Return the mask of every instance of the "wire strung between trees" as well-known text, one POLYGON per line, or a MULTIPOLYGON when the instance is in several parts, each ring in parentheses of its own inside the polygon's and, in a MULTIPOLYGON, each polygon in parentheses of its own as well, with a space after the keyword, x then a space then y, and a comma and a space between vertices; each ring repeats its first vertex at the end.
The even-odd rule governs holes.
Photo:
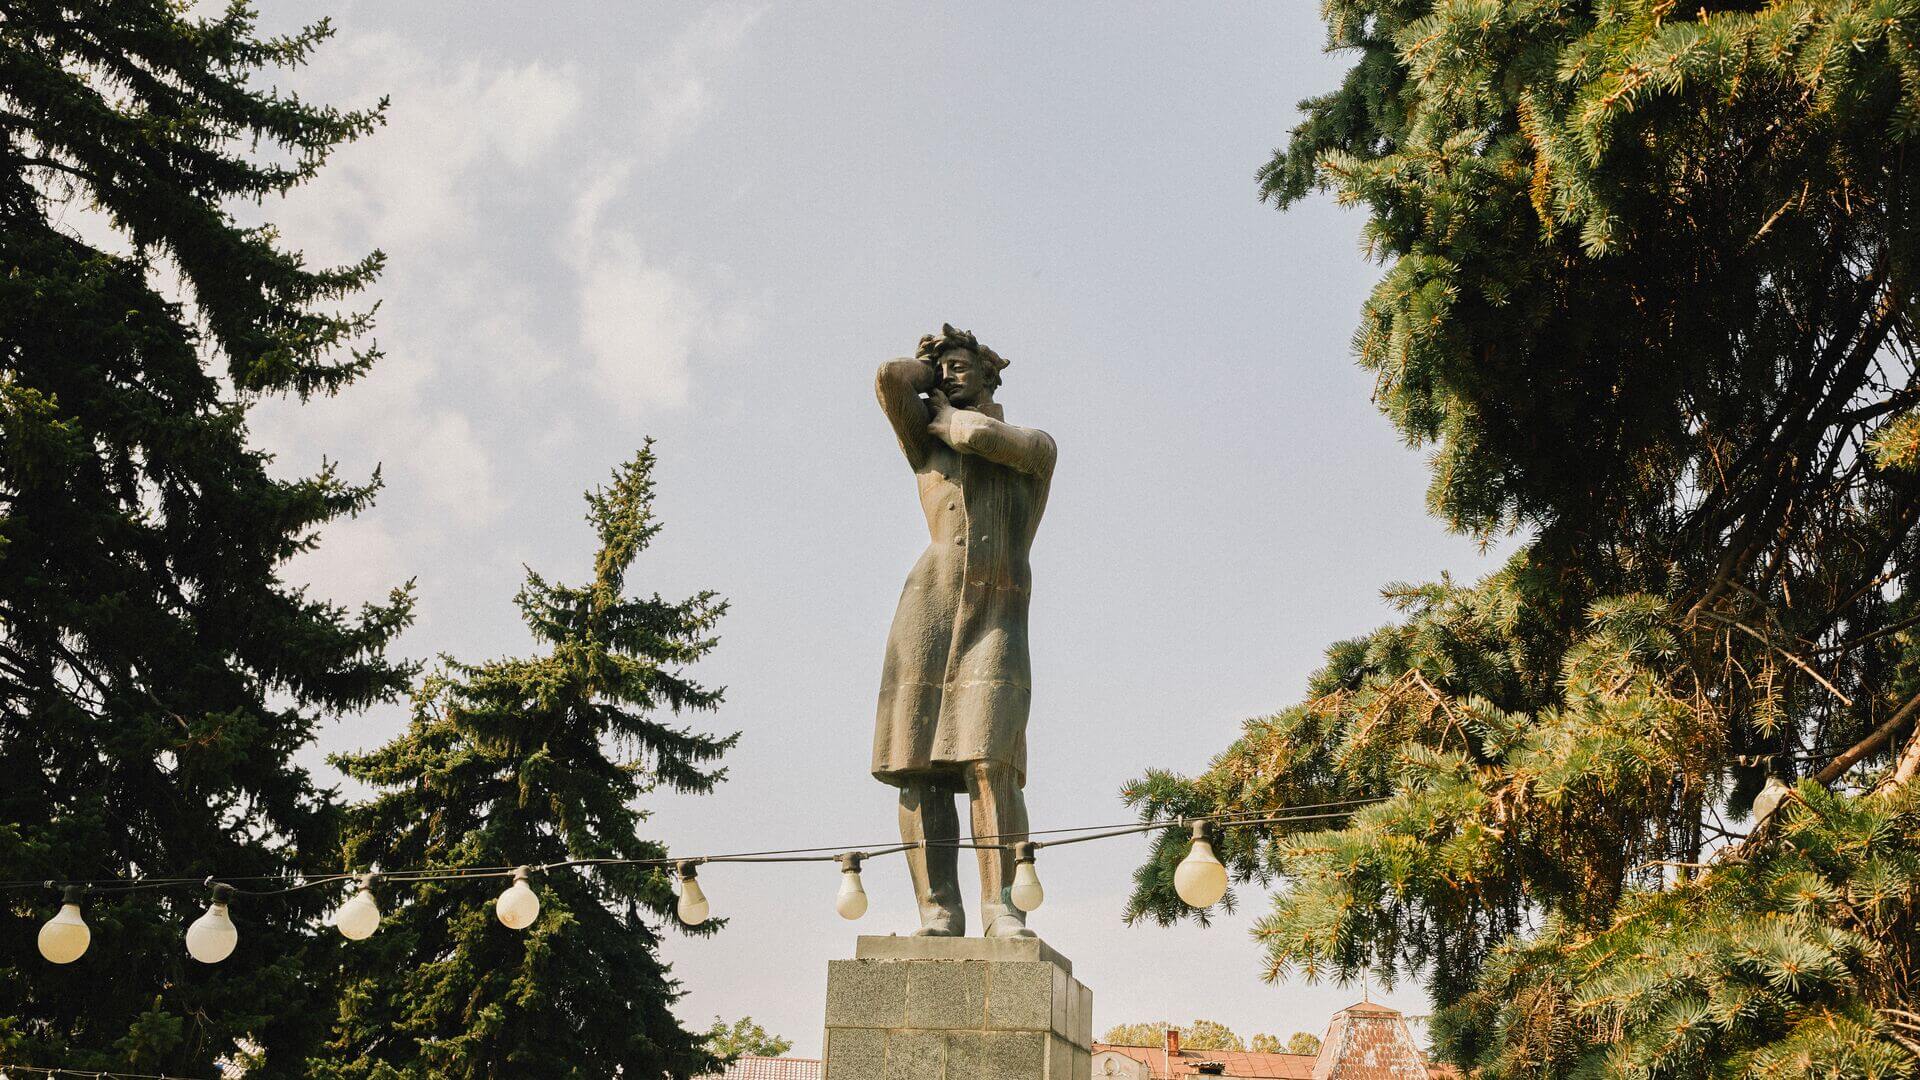
MULTIPOLYGON (((513 867, 419 868, 390 872, 266 875, 227 878, 174 876, 34 882, 0 882, 0 888, 47 887, 63 890, 62 910, 42 928, 38 947, 52 964, 71 963, 85 953, 92 937, 79 908, 89 892, 112 895, 196 884, 211 890, 209 909, 186 930, 187 952, 200 963, 217 964, 234 951, 239 934, 226 909, 233 896, 270 897, 352 881, 359 887, 331 919, 334 926, 351 941, 372 935, 381 921, 373 884, 512 878, 512 884, 495 902, 496 917, 511 930, 525 930, 537 919, 541 902, 529 885, 530 875, 562 869, 592 870, 615 867, 675 867, 681 886, 675 914, 687 925, 706 923, 710 912, 694 867, 716 863, 797 863, 837 861, 844 876, 834 907, 844 918, 855 919, 866 913, 867 899, 858 874, 865 859, 937 847, 1013 851, 1017 868, 1007 895, 1022 913, 1039 908, 1044 896, 1034 868, 1037 849, 1189 827, 1194 835, 1188 854, 1174 874, 1174 888, 1183 901, 1197 908, 1209 907, 1226 893, 1227 875, 1209 843, 1214 830, 1340 819, 1387 800, 1382 797, 1296 806, 1281 813, 1233 812, 1114 826, 1075 827, 847 848, 806 848, 725 853, 687 858, 581 859, 513 867), (291 882, 279 888, 242 889, 235 881, 261 884, 291 882)), ((92 1077, 98 1080, 189 1080, 169 1075, 25 1065, 0 1065, 0 1080, 22 1077, 92 1077)))
POLYGON ((842 875, 834 910, 848 921, 864 916, 869 902, 860 875, 863 862, 876 857, 938 848, 1011 851, 1014 872, 1004 894, 1014 910, 1031 913, 1042 905, 1045 893, 1036 870, 1036 852, 1043 848, 1179 828, 1192 830, 1187 853, 1174 871, 1172 884, 1181 901, 1197 909, 1208 908, 1226 896, 1229 872, 1213 850, 1212 839, 1222 829, 1336 820, 1386 801, 1388 796, 1290 807, 1281 813, 1237 812, 1173 818, 1119 826, 1079 827, 931 839, 857 847, 807 848, 635 859, 587 858, 515 866, 427 868, 380 871, 194 878, 185 876, 0 883, 0 888, 47 887, 61 892, 60 910, 40 928, 37 944, 42 957, 52 964, 71 964, 87 952, 93 936, 82 909, 92 891, 109 896, 197 884, 208 891, 208 908, 185 929, 186 952, 201 964, 218 964, 234 953, 241 934, 228 909, 235 897, 273 897, 346 883, 354 886, 349 896, 327 919, 348 941, 361 941, 376 932, 383 918, 375 887, 433 882, 510 878, 510 885, 492 902, 495 917, 510 930, 525 931, 539 919, 541 899, 530 883, 533 876, 559 870, 593 871, 620 868, 672 868, 679 884, 674 912, 685 927, 700 926, 710 919, 710 906, 697 874, 700 866, 718 863, 789 863, 838 862, 842 875), (279 887, 247 889, 238 881, 279 887))
POLYGON ((0 1064, 0 1080, 7 1080, 17 1074, 51 1077, 66 1076, 92 1078, 96 1080, 191 1080, 189 1078, 166 1074, 152 1074, 57 1067, 46 1067, 22 1065, 0 1064))
MULTIPOLYGON (((1080 826, 955 838, 930 839, 915 843, 823 846, 639 859, 597 858, 564 860, 551 863, 450 868, 420 868, 372 872, 384 884, 509 878, 522 869, 537 873, 566 868, 656 867, 665 868, 725 863, 794 863, 839 861, 847 854, 869 859, 921 848, 1008 850, 1023 841, 1037 849, 1176 828, 1187 828, 1199 821, 1223 829, 1341 818, 1390 798, 1385 796, 1295 806, 1279 814, 1245 811, 1183 817, 1126 825, 1080 826), (1030 837, 1058 837, 1045 840, 1026 840, 1030 837)), ((173 887, 226 885, 238 896, 267 897, 367 879, 370 872, 342 871, 312 874, 293 872, 274 875, 208 876, 148 875, 127 878, 0 880, 0 889, 81 887, 99 896, 173 887), (239 883, 273 883, 291 882, 283 888, 247 889, 239 883)))

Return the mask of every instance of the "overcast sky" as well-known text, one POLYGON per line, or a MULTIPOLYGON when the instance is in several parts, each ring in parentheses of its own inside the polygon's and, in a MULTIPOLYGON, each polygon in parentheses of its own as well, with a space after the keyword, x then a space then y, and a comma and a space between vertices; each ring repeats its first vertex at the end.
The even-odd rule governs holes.
MULTIPOLYGON (((728 689, 723 711, 698 723, 742 734, 726 783, 711 797, 650 796, 651 828, 679 853, 885 842, 895 834, 894 793, 866 774, 882 645, 903 578, 926 540, 913 480, 871 395, 874 367, 950 320, 1011 358, 1001 398, 1012 421, 1049 430, 1061 447, 1050 507, 1035 545, 1029 799, 1035 829, 1128 821, 1118 789, 1151 766, 1196 771, 1233 739, 1242 720, 1295 702, 1327 645, 1387 621, 1378 590, 1393 581, 1486 572, 1490 561, 1423 514, 1424 463, 1374 410, 1347 343, 1375 269, 1359 252, 1360 215, 1323 199, 1280 215, 1257 201, 1253 173, 1296 120, 1295 102, 1338 81, 1313 4, 895 5, 527 4, 266 0, 269 30, 331 14, 340 36, 284 85, 343 106, 392 97, 390 122, 268 215, 318 262, 387 251, 378 337, 387 360, 339 399, 260 410, 255 433, 291 475, 333 458, 358 475, 380 466, 388 486, 375 511, 334 528, 294 576, 347 603, 417 576, 421 614, 402 651, 483 659, 528 648, 510 599, 527 565, 564 580, 584 575, 592 550, 579 493, 655 435, 666 531, 631 580, 672 597, 711 587, 731 599, 720 648, 697 674, 728 689)), ((1316 1031, 1361 988, 1264 983, 1250 922, 1269 902, 1256 892, 1210 930, 1124 927, 1119 916, 1145 842, 1129 839, 1042 852, 1048 903, 1031 921, 1094 991, 1096 1033, 1117 1022, 1210 1017, 1243 1032, 1316 1031)), ((903 862, 883 858, 866 872, 873 910, 856 926, 833 915, 834 866, 712 866, 701 873, 723 933, 668 944, 689 1025, 749 1014, 813 1054, 820 1044, 827 960, 851 956, 856 933, 906 932, 916 925, 903 862)), ((393 708, 338 723, 321 751, 372 746, 396 734, 404 717, 393 708)), ((1417 987, 1374 998, 1424 1013, 1417 987)))

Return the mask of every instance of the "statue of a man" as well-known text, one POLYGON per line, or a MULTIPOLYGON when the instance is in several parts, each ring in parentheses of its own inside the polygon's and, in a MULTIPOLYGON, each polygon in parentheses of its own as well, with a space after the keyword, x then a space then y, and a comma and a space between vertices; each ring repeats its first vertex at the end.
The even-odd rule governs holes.
POLYGON ((957 795, 970 797, 972 836, 1003 847, 978 850, 984 935, 991 937, 1033 937, 1007 892, 1015 866, 1010 845, 1025 838, 1028 822, 1023 793, 1031 684, 1028 642, 1029 550, 1047 500, 1057 452, 1052 438, 1040 430, 1009 425, 994 398, 1006 361, 967 332, 949 326, 922 339, 916 357, 887 361, 877 372, 876 392, 916 478, 931 541, 907 577, 889 635, 878 702, 872 773, 899 789, 902 842, 921 845, 908 853, 924 936, 960 936, 966 932, 958 875, 957 795))

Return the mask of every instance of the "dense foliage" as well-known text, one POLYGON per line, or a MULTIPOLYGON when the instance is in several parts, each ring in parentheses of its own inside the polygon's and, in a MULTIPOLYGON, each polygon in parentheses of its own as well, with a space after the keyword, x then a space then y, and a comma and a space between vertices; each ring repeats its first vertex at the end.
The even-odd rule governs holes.
POLYGON ((726 1061, 731 1061, 743 1055, 780 1057, 792 1049, 793 1041, 771 1033, 747 1015, 729 1024, 718 1016, 706 1034, 705 1049, 717 1058, 726 1061))
POLYGON ((1250 1049, 1257 1051, 1272 1052, 1281 1052, 1305 1056, 1313 1056, 1318 1054, 1322 1046, 1321 1037, 1308 1032, 1295 1032, 1283 1044, 1270 1035, 1256 1035, 1250 1042, 1250 1049))
MULTIPOLYGON (((0 0, 0 612, 0 879, 282 874, 336 846, 339 806, 293 759, 323 719, 403 693, 411 672, 381 655, 409 615, 405 595, 352 613, 285 585, 285 560, 311 547, 319 526, 367 506, 373 491, 332 471, 286 482, 269 476, 267 457, 248 445, 247 406, 261 395, 332 393, 367 368, 375 354, 353 349, 369 322, 345 306, 378 270, 378 255, 342 268, 311 268, 269 228, 240 226, 227 208, 281 194, 313 176, 331 149, 368 131, 380 115, 307 104, 254 84, 261 70, 297 65, 328 35, 324 24, 287 38, 261 39, 243 5, 203 19, 166 0, 0 0)), ((283 1076, 325 1030, 320 986, 308 961, 316 899, 307 893, 236 910, 243 944, 216 970, 189 961, 181 930, 206 901, 196 890, 94 896, 87 906, 94 944, 78 963, 54 968, 35 955, 34 935, 59 898, 37 889, 9 891, 0 920, 0 1059, 34 1064, 202 1075, 249 1035, 283 1076)))
MULTIPOLYGON (((591 581, 579 587, 553 584, 531 570, 515 600, 541 654, 470 665, 449 659, 417 691, 409 730, 381 749, 334 759, 348 775, 379 790, 349 820, 346 861, 359 869, 539 867, 574 860, 664 860, 666 847, 640 836, 636 798, 661 783, 680 791, 707 792, 722 774, 709 766, 735 741, 679 727, 662 714, 716 709, 722 694, 688 679, 683 670, 715 647, 712 630, 726 606, 706 591, 681 601, 626 596, 630 566, 662 528, 653 510, 652 444, 586 499, 599 544, 591 581)), ((657 955, 658 929, 675 902, 668 874, 654 867, 602 866, 592 870, 556 867, 532 878, 542 909, 531 930, 509 931, 475 892, 504 888, 505 880, 437 881, 394 888, 387 900, 393 909, 374 938, 344 948, 348 973, 333 1040, 311 1075, 346 1078, 692 1077, 713 1067, 704 1034, 686 1031, 670 1010, 679 990, 657 955)))
MULTIPOLYGON (((1306 1032, 1295 1032, 1285 1040, 1271 1033, 1257 1033, 1245 1040, 1225 1024, 1206 1019, 1199 1019, 1179 1027, 1181 1048, 1192 1051, 1223 1050, 1283 1053, 1311 1056, 1317 1054, 1321 1044, 1319 1036, 1306 1032)), ((1114 1045, 1159 1047, 1164 1045, 1169 1025, 1163 1021, 1114 1025, 1102 1035, 1100 1042, 1114 1045)))
MULTIPOLYGON (((1191 1050, 1246 1050, 1246 1041, 1229 1027, 1216 1021, 1205 1019, 1198 1019, 1179 1027, 1181 1047, 1191 1050)), ((1109 1044, 1135 1046, 1164 1046, 1168 1024, 1161 1022, 1118 1024, 1108 1029, 1099 1041, 1109 1044)), ((1271 1040, 1273 1036, 1255 1036, 1271 1040)))
MULTIPOLYGON (((1323 187, 1367 211, 1366 240, 1387 269, 1363 311, 1354 343, 1383 410, 1412 444, 1432 447, 1431 508, 1459 531, 1521 539, 1507 565, 1478 583, 1393 587, 1404 620, 1331 649, 1303 704, 1257 721, 1200 777, 1149 774, 1128 791, 1150 816, 1380 798, 1334 828, 1282 836, 1230 830, 1222 852, 1243 880, 1286 882, 1258 929, 1273 974, 1421 976, 1435 997, 1440 1052, 1489 1076, 1910 1075, 1915 1069, 1913 939, 1920 839, 1910 782, 1919 766, 1920 402, 1914 292, 1920 193, 1910 156, 1920 132, 1920 1, 1787 0, 1679 5, 1663 0, 1327 0, 1331 44, 1356 56, 1342 87, 1304 104, 1306 119, 1261 174, 1264 194, 1284 207, 1323 187), (1777 818, 1748 837, 1742 821, 1768 773, 1801 783, 1777 818)), ((1139 875, 1135 917, 1180 918, 1170 873, 1185 844, 1169 832, 1139 875)))

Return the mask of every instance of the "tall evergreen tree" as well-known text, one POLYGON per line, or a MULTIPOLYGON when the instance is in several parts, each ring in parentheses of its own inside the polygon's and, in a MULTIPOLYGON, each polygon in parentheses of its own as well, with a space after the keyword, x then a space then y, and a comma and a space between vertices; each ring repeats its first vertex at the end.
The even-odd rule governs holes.
MULTIPOLYGON (((1303 705, 1258 720, 1200 777, 1149 774, 1128 795, 1155 816, 1380 798, 1337 829, 1287 836, 1230 830, 1224 853, 1243 879, 1286 881, 1258 930, 1273 974, 1423 976, 1436 1001, 1440 1049, 1488 1076, 1912 1075, 1920 1010, 1912 941, 1920 927, 1920 736, 1920 529, 1920 339, 1914 282, 1920 235, 1920 4, 1910 0, 1518 0, 1327 0, 1331 45, 1357 57, 1341 88, 1304 104, 1306 119, 1261 174, 1264 194, 1284 207, 1323 187, 1367 210, 1366 239, 1388 268, 1364 308, 1354 342, 1384 411, 1410 442, 1434 447, 1430 506, 1459 531, 1524 538, 1511 562, 1481 582, 1392 588, 1405 620, 1331 650, 1303 705), (1769 773, 1800 785, 1764 828, 1742 823, 1769 773)), ((1135 917, 1181 918, 1169 878, 1185 844, 1168 836, 1138 876, 1135 917)))
MULTIPOLYGON (((282 193, 313 176, 333 147, 368 132, 380 113, 314 106, 255 84, 262 70, 300 64, 329 33, 324 23, 287 38, 260 38, 244 4, 202 19, 174 0, 0 0, 0 610, 0 879, 99 878, 139 874, 272 876, 336 849, 339 807, 293 759, 323 718, 404 693, 412 673, 381 655, 409 615, 405 595, 351 613, 282 582, 284 561, 312 546, 319 526, 366 507, 374 490, 327 469, 303 480, 277 481, 247 439, 247 405, 263 395, 333 393, 367 368, 375 353, 353 350, 369 319, 340 308, 377 273, 378 254, 343 268, 311 268, 269 228, 238 225, 227 207, 282 193), (89 242, 63 223, 89 210, 114 241, 89 242), (171 299, 154 282, 174 273, 184 291, 171 299)), ((0 921, 0 1061, 202 1075, 244 1035, 266 1048, 269 1072, 287 1076, 324 1028, 306 959, 316 898, 299 895, 236 911, 243 941, 225 964, 202 968, 183 953, 182 929, 206 902, 197 889, 95 895, 87 905, 93 946, 80 961, 58 968, 35 956, 34 935, 59 899, 40 890, 9 891, 0 921)))
MULTIPOLYGON (((663 860, 665 845, 640 837, 636 798, 661 783, 681 792, 708 792, 723 774, 710 767, 735 741, 677 726, 659 714, 713 711, 722 693, 691 681, 682 670, 715 647, 712 630, 726 606, 708 591, 678 602, 626 596, 628 570, 662 527, 653 513, 655 457, 650 444, 586 500, 600 544, 591 581, 579 587, 555 585, 530 571, 515 601, 542 654, 475 665, 450 660, 418 690, 410 729, 379 751, 335 759, 348 774, 381 790, 353 813, 346 849, 348 864, 364 868, 537 866, 582 859, 663 860)), ((685 1030, 669 1009, 679 990, 657 955, 657 924, 675 905, 669 875, 657 867, 607 866, 592 870, 558 869, 534 875, 542 912, 531 930, 506 930, 479 889, 504 887, 500 878, 395 887, 381 933, 348 951, 350 972, 333 1043, 315 1075, 355 1077, 511 1078, 697 1077, 715 1065, 702 1033, 685 1030)))

